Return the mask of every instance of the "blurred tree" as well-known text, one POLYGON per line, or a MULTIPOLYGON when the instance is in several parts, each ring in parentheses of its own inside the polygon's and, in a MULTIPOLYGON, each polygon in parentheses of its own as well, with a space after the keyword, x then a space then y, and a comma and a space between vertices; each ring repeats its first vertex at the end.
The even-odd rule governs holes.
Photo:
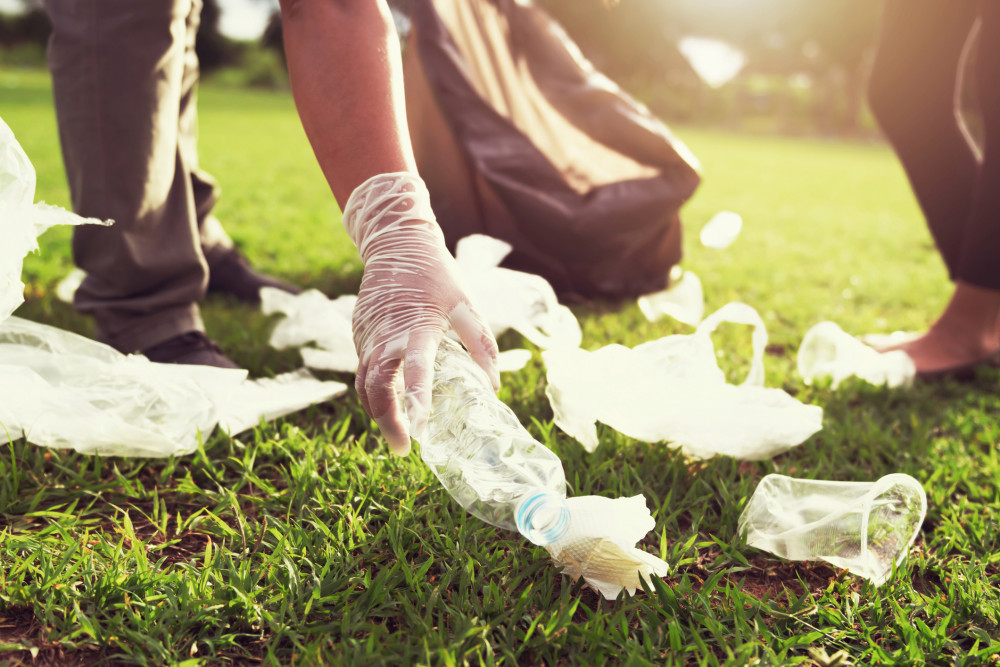
MULTIPOLYGON (((625 0, 610 8, 603 0, 537 0, 559 20, 588 55, 610 75, 621 78, 666 79, 687 64, 679 57, 675 45, 682 37, 690 35, 720 39, 742 50, 748 58, 744 79, 760 74, 789 84, 793 80, 809 81, 815 89, 815 111, 830 130, 849 131, 856 127, 863 98, 865 75, 875 36, 875 29, 882 2, 875 0, 625 0)), ((794 92, 789 88, 777 94, 790 99, 794 92)), ((787 99, 777 105, 788 107, 787 99)))
POLYGON ((241 45, 222 34, 219 28, 221 11, 218 0, 203 0, 203 7, 196 42, 196 52, 198 56, 201 70, 204 74, 226 66, 236 65, 240 63, 242 52, 241 45))
POLYGON ((273 11, 270 16, 260 40, 260 43, 263 48, 275 51, 280 57, 282 62, 286 64, 284 47, 281 15, 280 11, 273 11))
POLYGON ((51 32, 51 24, 40 0, 20 0, 20 10, 10 15, 0 14, 0 45, 7 47, 28 44, 32 44, 44 48, 51 32))

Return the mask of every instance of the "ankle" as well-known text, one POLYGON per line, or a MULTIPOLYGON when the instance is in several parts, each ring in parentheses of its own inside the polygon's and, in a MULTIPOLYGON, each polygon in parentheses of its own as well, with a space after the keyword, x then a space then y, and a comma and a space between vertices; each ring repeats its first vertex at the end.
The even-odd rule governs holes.
POLYGON ((961 281, 956 281, 954 293, 945 310, 932 327, 931 331, 936 334, 953 340, 967 347, 974 348, 982 352, 991 352, 1000 347, 1000 291, 984 288, 961 281))

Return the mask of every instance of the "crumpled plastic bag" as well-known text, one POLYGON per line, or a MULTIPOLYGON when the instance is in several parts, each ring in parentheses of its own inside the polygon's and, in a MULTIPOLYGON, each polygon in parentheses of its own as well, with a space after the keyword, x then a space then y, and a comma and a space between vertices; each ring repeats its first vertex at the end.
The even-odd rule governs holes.
POLYGON ((560 304, 551 285, 541 276, 499 267, 500 262, 513 250, 510 244, 486 235, 476 234, 460 239, 456 246, 455 257, 463 278, 480 313, 488 322, 496 337, 513 328, 539 348, 544 349, 563 346, 578 347, 582 341, 582 334, 578 321, 569 308, 560 304))
POLYGON ((266 287, 260 290, 262 312, 269 315, 279 313, 285 316, 277 324, 270 338, 270 345, 277 349, 299 346, 305 366, 315 369, 353 373, 357 371, 358 359, 353 339, 352 315, 357 299, 357 295, 343 295, 335 299, 330 299, 317 289, 306 290, 297 295, 276 288, 266 287), (312 344, 317 347, 300 347, 312 344))
POLYGON ((683 270, 675 266, 671 273, 670 285, 666 290, 642 296, 637 301, 639 308, 648 321, 654 322, 666 315, 691 326, 696 326, 701 322, 704 315, 705 306, 702 283, 695 273, 683 270))
POLYGON ((500 352, 497 360, 498 370, 502 372, 515 372, 520 370, 525 367, 532 357, 531 351, 524 349, 513 349, 500 352))
POLYGON ((651 442, 668 441, 681 447, 686 455, 696 458, 727 455, 746 460, 768 459, 801 443, 821 428, 822 408, 803 404, 780 389, 764 387, 763 355, 767 342, 766 327, 755 310, 746 304, 731 302, 707 318, 693 334, 669 336, 630 348, 611 344, 595 351, 561 348, 542 352, 548 380, 547 393, 557 426, 592 452, 598 447, 597 420, 635 439, 651 442), (722 321, 752 325, 753 356, 747 378, 741 385, 729 385, 717 363, 711 334, 722 321))
POLYGON ((742 217, 738 214, 730 211, 721 211, 713 216, 700 232, 700 240, 704 246, 719 250, 727 249, 738 237, 742 229, 743 223, 742 217))
POLYGON ((926 495, 918 480, 906 474, 890 474, 874 482, 845 482, 798 479, 771 473, 762 479, 739 520, 739 533, 746 531, 747 544, 790 560, 823 560, 881 585, 891 575, 893 564, 900 565, 918 534, 926 513, 926 495))
POLYGON ((556 565, 575 580, 581 577, 608 600, 614 600, 624 587, 631 595, 641 586, 639 577, 649 583, 652 576, 664 577, 668 571, 668 563, 634 546, 656 526, 642 494, 628 498, 607 498, 596 496, 584 496, 568 498, 566 504, 570 511, 570 527, 562 539, 545 547, 556 565))
POLYGON ((871 333, 860 336, 861 342, 873 348, 886 347, 908 343, 920 338, 926 332, 896 330, 890 333, 871 333))
POLYGON ((21 278, 24 257, 29 253, 38 249, 37 237, 49 228, 59 224, 95 224, 108 225, 112 222, 83 218, 61 208, 41 203, 34 204, 36 176, 33 166, 7 124, 0 117, 0 323, 10 316, 23 302, 24 285, 21 278))
POLYGON ((831 377, 834 389, 846 378, 856 376, 872 384, 898 387, 911 385, 916 373, 914 362, 904 351, 898 350, 882 353, 866 345, 860 340, 846 333, 835 323, 827 321, 816 325, 807 332, 799 349, 797 360, 798 372, 806 383, 810 384, 818 378, 831 377))
POLYGON ((81 269, 75 267, 58 283, 55 292, 58 299, 63 302, 73 304, 76 292, 86 277, 86 273, 81 269))
POLYGON ((218 423, 234 434, 259 423, 260 418, 271 419, 347 392, 344 383, 320 382, 303 371, 265 380, 248 380, 246 370, 154 363, 139 355, 125 356, 106 345, 54 327, 12 317, 0 324, 0 444, 22 437, 40 446, 74 449, 85 454, 150 457, 188 454, 197 448, 199 434, 206 438, 218 423))

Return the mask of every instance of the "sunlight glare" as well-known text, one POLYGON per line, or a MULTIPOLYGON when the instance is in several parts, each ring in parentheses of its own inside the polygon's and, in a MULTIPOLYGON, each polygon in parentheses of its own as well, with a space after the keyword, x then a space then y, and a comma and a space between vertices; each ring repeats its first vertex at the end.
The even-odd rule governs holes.
POLYGON ((715 39, 689 36, 682 38, 677 46, 695 71, 704 82, 713 88, 718 88, 733 79, 746 65, 747 59, 742 51, 725 42, 715 39))

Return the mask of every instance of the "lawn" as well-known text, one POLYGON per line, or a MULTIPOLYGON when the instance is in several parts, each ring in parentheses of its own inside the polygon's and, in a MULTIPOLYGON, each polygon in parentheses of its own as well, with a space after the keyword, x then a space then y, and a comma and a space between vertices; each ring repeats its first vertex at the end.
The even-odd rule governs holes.
MULTIPOLYGON (((353 394, 233 438, 216 433, 192 456, 166 460, 101 459, 17 442, 0 447, 0 663, 20 664, 629 664, 848 664, 984 664, 1000 663, 1000 456, 1000 374, 984 369, 973 382, 890 390, 849 382, 837 388, 804 385, 794 369, 796 349, 807 327, 828 318, 854 333, 925 327, 948 299, 949 285, 896 160, 883 145, 757 136, 675 127, 703 164, 704 184, 686 209, 685 266, 701 275, 710 311, 736 299, 758 308, 769 328, 766 382, 825 409, 824 429, 799 447, 768 462, 750 463, 723 458, 690 463, 666 443, 646 445, 602 427, 600 448, 592 455, 553 426, 539 353, 523 372, 506 376, 501 395, 535 437, 562 457, 572 495, 645 496, 657 526, 641 546, 670 562, 670 574, 650 591, 610 602, 554 570, 545 551, 469 516, 453 503, 418 457, 392 458, 353 394), (808 478, 867 481, 895 471, 914 475, 928 491, 928 516, 910 556, 882 588, 823 563, 790 563, 741 544, 736 521, 761 477, 773 471, 808 478), (723 252, 700 248, 696 233, 714 212, 725 208, 745 217, 744 234, 723 252)), ((286 95, 237 91, 206 85, 201 92, 201 162, 224 186, 217 213, 246 254, 261 268, 332 294, 357 290, 362 269, 286 95)), ((0 111, 39 170, 38 199, 68 206, 49 88, 44 73, 0 69, 0 111)), ((212 299, 204 307, 208 329, 228 354, 260 376, 298 367, 298 353, 271 351, 266 342, 272 322, 249 307, 212 299)), ((87 334, 90 324, 54 297, 54 287, 71 266, 68 229, 55 229, 42 238, 42 252, 26 261, 27 300, 18 314, 87 334)), ((614 341, 630 345, 689 329, 670 321, 647 324, 634 303, 577 307, 588 349, 614 341)), ((733 380, 745 368, 749 333, 731 325, 714 337, 733 380)), ((521 345, 518 335, 506 334, 500 346, 521 345)))

